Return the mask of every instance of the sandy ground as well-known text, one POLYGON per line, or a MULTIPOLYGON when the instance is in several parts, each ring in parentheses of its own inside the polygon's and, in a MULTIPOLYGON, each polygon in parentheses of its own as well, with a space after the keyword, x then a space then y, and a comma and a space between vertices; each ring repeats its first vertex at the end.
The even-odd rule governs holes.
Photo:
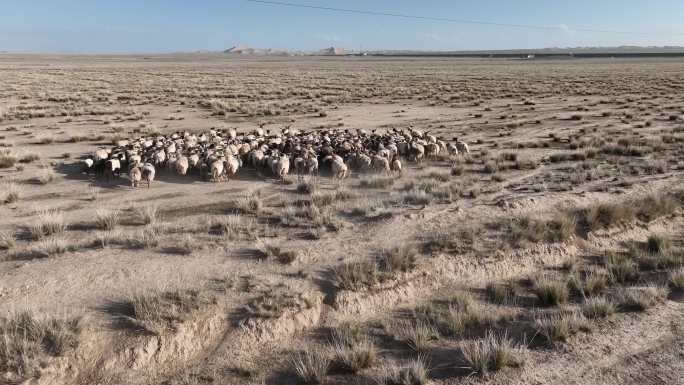
MULTIPOLYGON (((415 355, 380 325, 434 298, 469 290, 484 304, 483 289, 490 282, 518 282, 576 259, 583 267, 597 251, 622 250, 631 242, 644 242, 650 234, 667 234, 677 254, 682 247, 682 209, 650 222, 641 220, 590 233, 579 233, 560 242, 533 242, 513 246, 507 242, 509 231, 500 225, 525 217, 546 218, 601 202, 624 202, 682 188, 684 128, 684 62, 660 59, 524 61, 519 60, 246 58, 232 59, 217 56, 101 57, 25 56, 0 55, 0 147, 21 159, 34 153, 38 158, 0 169, 4 204, 0 204, 0 231, 14 239, 13 246, 0 251, 0 311, 7 317, 27 309, 39 318, 80 318, 79 346, 61 355, 42 357, 41 374, 17 377, 7 366, 6 378, 38 384, 158 384, 297 383, 288 359, 295 352, 325 343, 327 331, 348 320, 369 327, 378 347, 378 364, 357 374, 329 374, 329 383, 373 383, 383 367, 405 363, 415 355), (407 164, 405 172, 384 188, 363 188, 360 183, 375 176, 354 174, 340 183, 322 175, 316 182, 321 192, 350 191, 354 197, 330 207, 338 228, 321 228, 306 218, 285 219, 306 195, 297 192, 297 183, 284 184, 266 173, 245 169, 228 183, 210 183, 195 175, 183 177, 161 172, 151 189, 130 189, 125 176, 112 184, 80 172, 79 159, 121 138, 178 131, 204 132, 213 127, 234 127, 244 133, 260 126, 275 132, 288 125, 302 130, 351 129, 384 130, 411 126, 449 139, 456 137, 470 143, 471 155, 407 164), (176 323, 173 332, 150 336, 116 328, 108 305, 149 293, 158 293, 183 288, 198 288, 212 292, 216 301, 176 323), (336 288, 330 271, 343 263, 369 259, 379 252, 401 245, 416 245, 419 251, 416 269, 379 286, 358 292, 336 288), (44 209, 57 210, 68 228, 58 236, 70 249, 37 257, 25 251, 43 247, 28 231, 44 209), (252 300, 282 292, 307 296, 306 306, 289 308, 271 318, 244 318, 243 309, 252 300), (156 207, 163 227, 155 245, 138 249, 114 242, 102 248, 101 239, 139 238, 146 227, 137 212, 156 207), (247 236, 231 237, 211 231, 211 224, 232 215, 251 226, 247 236), (295 262, 285 264, 256 251, 264 242, 298 252, 295 262), (444 193, 420 204, 406 200, 406 190, 421 190, 423 181, 444 193), (97 227, 97 210, 116 210, 122 219, 115 230, 108 232, 97 227), (263 207, 259 213, 236 214, 235 199, 258 195, 263 207), (440 233, 454 246, 440 250, 422 247, 440 233), (610 146, 637 150, 626 153, 611 153, 610 146), (4 197, 15 189, 20 193, 16 201, 4 197), (181 243, 190 244, 184 253, 173 251, 181 243)), ((565 343, 551 346, 530 335, 520 340, 528 345, 525 364, 480 377, 464 366, 459 350, 463 343, 483 337, 482 329, 469 337, 435 339, 425 359, 433 383, 550 384, 682 384, 684 303, 674 290, 646 312, 618 312, 611 317, 593 322, 592 332, 573 335, 565 343)), ((667 284, 668 274, 677 267, 642 273, 632 285, 667 284)), ((512 306, 520 314, 533 314, 538 306, 512 306)), ((573 296, 566 307, 577 308, 584 300, 573 296)), ((519 327, 517 322, 497 326, 499 332, 519 327)))

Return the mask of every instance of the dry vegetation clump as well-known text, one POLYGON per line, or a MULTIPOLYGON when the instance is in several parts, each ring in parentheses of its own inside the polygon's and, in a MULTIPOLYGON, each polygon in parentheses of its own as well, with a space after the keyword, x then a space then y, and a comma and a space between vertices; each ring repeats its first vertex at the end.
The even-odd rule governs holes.
POLYGON ((28 231, 32 239, 37 240, 41 239, 44 237, 58 234, 62 234, 67 230, 67 225, 61 212, 54 210, 44 210, 38 213, 37 218, 34 223, 28 227, 28 231))
POLYGON ((576 226, 576 221, 574 217, 567 214, 557 213, 553 219, 547 220, 536 219, 529 217, 523 217, 519 219, 511 221, 508 230, 508 238, 510 243, 515 246, 520 247, 526 242, 530 242, 535 243, 543 241, 554 243, 566 241, 574 235, 576 226))
POLYGON ((669 276, 669 283, 673 290, 679 291, 683 291, 684 289, 684 268, 679 268, 679 269, 671 272, 669 276))
POLYGON ((628 287, 619 292, 617 300, 620 308, 629 311, 644 311, 662 301, 667 295, 667 288, 655 285, 649 285, 642 287, 628 287))
POLYGON ((575 312, 560 312, 541 318, 535 320, 535 327, 538 333, 546 339, 550 343, 554 345, 559 342, 567 342, 568 338, 580 331, 587 332, 591 330, 589 322, 582 314, 575 312))
POLYGON ((609 298, 603 297, 593 297, 591 298, 587 298, 582 305, 581 309, 584 316, 590 319, 603 318, 610 316, 615 313, 616 309, 615 305, 609 298))
POLYGON ((610 275, 612 281, 622 284, 635 281, 639 278, 639 273, 637 265, 630 257, 628 254, 616 252, 607 252, 604 258, 604 264, 610 275))
POLYGON ((485 289, 485 293, 486 297, 491 303, 498 304, 507 304, 511 302, 515 299, 516 295, 515 289, 512 285, 506 284, 502 284, 491 282, 486 285, 485 289))
POLYGON ((357 373, 364 369, 370 368, 376 363, 378 356, 377 349, 372 338, 363 328, 347 325, 343 325, 333 330, 331 345, 333 360, 333 365, 337 370, 346 372, 357 373))
POLYGON ((37 175, 34 179, 37 183, 44 185, 46 185, 56 180, 57 180, 57 176, 53 169, 51 167, 45 166, 44 165, 39 171, 37 175))
POLYGON ((646 249, 649 253, 654 254, 660 254, 665 253, 669 251, 672 245, 671 241, 666 235, 656 234, 651 234, 648 238, 646 244, 646 249))
POLYGON ((11 153, 10 151, 6 150, 0 150, 0 169, 9 168, 14 166, 18 161, 18 160, 17 156, 11 153))
POLYGON ((297 184, 297 192, 304 194, 313 194, 317 192, 319 188, 317 181, 314 179, 306 179, 297 184))
POLYGON ((155 205, 143 205, 145 206, 135 208, 135 212, 137 216, 142 223, 142 224, 147 225, 153 226, 157 224, 157 223, 161 221, 161 213, 159 209, 159 206, 155 205))
POLYGON ((112 313, 117 322, 134 331, 159 335, 174 330, 177 325, 191 319, 192 315, 215 301, 205 291, 191 289, 179 289, 165 292, 157 291, 133 296, 119 304, 112 313))
POLYGON ((37 154, 28 154, 23 156, 19 159, 19 163, 31 163, 35 161, 40 160, 40 156, 37 154))
POLYGON ((405 245, 390 249, 382 250, 376 258, 369 260, 346 263, 338 266, 333 269, 333 280, 335 284, 339 289, 356 291, 366 289, 381 283, 395 278, 401 273, 410 272, 416 268, 417 251, 413 246, 405 245))
POLYGON ((526 348, 522 346, 515 346, 514 342, 505 334, 498 335, 489 330, 484 338, 476 341, 468 341, 461 344, 461 350, 467 366, 475 373, 482 375, 486 375, 489 371, 497 371, 507 367, 515 367, 520 366, 524 361, 526 348))
POLYGON ((210 222, 210 229, 217 231, 230 241, 249 240, 257 240, 257 229, 255 221, 236 214, 230 214, 232 215, 223 216, 216 218, 212 218, 210 222))
POLYGON ((11 182, 4 185, 4 192, 5 196, 3 202, 6 204, 16 203, 20 199, 21 195, 21 190, 16 183, 11 182))
POLYGON ((429 371, 426 363, 427 359, 423 357, 419 357, 419 358, 411 360, 407 363, 401 366, 395 365, 388 365, 383 367, 379 375, 374 379, 377 384, 382 385, 425 385, 429 383, 429 371))
POLYGON ((16 240, 14 236, 11 232, 4 231, 0 231, 0 250, 10 250, 16 247, 16 240))
POLYGON ((234 202, 235 208, 243 213, 248 214, 258 214, 262 210, 263 206, 263 202, 259 196, 255 195, 247 195, 239 198, 234 202))
POLYGON ((296 311, 310 308, 314 305, 309 297, 302 293, 293 293, 289 292, 284 288, 279 289, 265 291, 255 298, 248 302, 244 309, 246 314, 246 318, 277 318, 283 315, 286 311, 291 310, 296 311))
POLYGON ((23 311, 12 315, 8 318, 0 318, 0 368, 5 374, 9 373, 11 377, 10 381, 29 378, 35 375, 40 367, 42 361, 47 357, 53 357, 60 356, 77 347, 78 343, 79 328, 77 320, 47 319, 43 320, 37 319, 31 312, 23 311))
POLYGON ((554 279, 546 275, 544 275, 535 279, 533 290, 534 293, 537 297, 539 304, 543 306, 557 306, 567 302, 569 297, 569 292, 567 283, 563 280, 554 279))
POLYGON ((402 319, 386 322, 386 328, 396 339, 405 343, 409 348, 418 353, 426 353, 429 351, 431 342, 439 338, 439 331, 430 323, 420 319, 415 321, 402 319))
POLYGON ((394 177, 370 176, 372 177, 367 177, 360 180, 359 185, 361 188, 382 189, 387 189, 391 187, 396 182, 396 178, 394 177))
POLYGON ((99 229, 110 231, 116 228, 120 222, 120 211, 117 209, 97 209, 95 217, 96 224, 99 229))
POLYGON ((148 249, 157 247, 159 244, 160 235, 158 229, 154 227, 147 227, 139 230, 129 235, 124 235, 120 238, 115 239, 113 243, 121 244, 130 249, 148 249))
POLYGON ((588 230, 591 231, 608 228, 631 222, 635 219, 636 214, 634 209, 630 206, 620 204, 606 203, 599 203, 591 206, 583 211, 582 212, 582 219, 588 230))
POLYGON ((310 385, 319 385, 324 383, 331 364, 331 359, 330 354, 327 350, 320 347, 313 347, 298 353, 291 357, 290 362, 291 367, 294 373, 303 384, 310 385))

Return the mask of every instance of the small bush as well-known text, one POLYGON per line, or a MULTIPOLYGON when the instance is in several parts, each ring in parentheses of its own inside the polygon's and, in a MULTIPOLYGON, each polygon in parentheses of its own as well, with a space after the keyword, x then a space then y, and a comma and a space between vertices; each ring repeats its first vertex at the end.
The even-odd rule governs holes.
POLYGON ((40 160, 40 156, 36 154, 27 154, 19 159, 19 163, 31 163, 35 161, 40 160))
POLYGON ((17 162, 18 161, 17 157, 13 154, 9 152, 4 151, 0 151, 0 169, 13 167, 17 162))
POLYGON ((426 366, 425 359, 420 358, 409 361, 409 363, 403 366, 395 366, 395 365, 384 367, 379 377, 375 379, 376 383, 380 385, 427 385, 429 382, 429 372, 426 366))
POLYGON ((390 177, 372 176, 374 177, 369 177, 361 179, 359 186, 363 188, 380 189, 385 189, 391 187, 395 183, 396 179, 394 177, 390 177))
POLYGON ((247 213, 258 214, 261 210, 263 206, 263 203, 260 197, 256 195, 251 195, 249 196, 245 196, 240 198, 235 201, 235 207, 242 212, 247 213))
POLYGON ((628 223, 634 220, 636 213, 631 207, 617 204, 601 203, 588 207, 583 213, 586 226, 590 231, 612 227, 622 224, 628 223))
POLYGON ((197 290, 171 290, 173 291, 161 292, 155 291, 147 294, 137 295, 123 302, 121 307, 125 311, 113 314, 117 320, 134 331, 159 335, 171 330, 174 330, 177 324, 184 322, 190 318, 192 314, 210 303, 211 299, 204 292, 197 290))
POLYGON ((39 368, 42 361, 49 356, 60 356, 78 346, 78 339, 79 329, 77 320, 69 320, 53 319, 39 320, 31 312, 25 311, 13 315, 8 318, 0 318, 0 369, 4 372, 9 372, 20 379, 25 379, 33 376, 39 368))
POLYGON ((135 211, 137 215, 141 222, 145 225, 156 225, 161 219, 161 214, 157 205, 147 205, 140 207, 136 208, 135 211))
POLYGON ((352 262, 343 264, 338 266, 333 269, 333 280, 335 284, 339 289, 350 290, 359 290, 373 286, 380 282, 380 273, 378 265, 373 261, 360 261, 358 262, 352 262))
POLYGON ((36 220, 29 228, 29 233, 34 240, 37 240, 47 236, 64 233, 67 227, 67 225, 61 212, 53 210, 44 210, 39 213, 36 220))
POLYGON ((415 322, 407 320, 400 320, 390 323, 388 328, 396 339, 405 343, 412 350, 419 353, 425 353, 429 351, 430 343, 439 336, 438 331, 431 325, 425 321, 419 320, 415 322))
POLYGON ((653 234, 648 237, 646 244, 646 250, 652 254, 658 254, 667 252, 671 247, 671 240, 666 236, 657 234, 653 234))
POLYGON ((652 286, 638 287, 631 287, 623 289, 623 291, 618 294, 619 303, 621 308, 632 311, 643 311, 654 306, 665 298, 667 294, 667 289, 659 286, 651 285, 652 286))
POLYGON ((115 229, 118 225, 120 221, 120 212, 115 209, 98 209, 95 214, 97 227, 101 229, 110 231, 115 229))
POLYGON ((546 318, 535 320, 535 325, 537 332, 549 342, 553 344, 560 342, 566 342, 569 337, 579 331, 589 331, 590 327, 588 322, 584 316, 580 314, 572 312, 573 313, 564 313, 552 315, 546 318))
POLYGON ((604 258, 604 263, 610 274, 611 279, 615 282, 622 283, 622 284, 638 280, 639 274, 637 264, 626 255, 621 253, 609 252, 604 258))
POLYGON ((293 371, 304 384, 311 385, 319 385, 324 383, 331 361, 329 353, 323 349, 319 348, 312 348, 299 353, 291 358, 290 363, 293 371))
POLYGON ((8 232, 1 232, 0 230, 0 250, 9 250, 15 247, 16 245, 16 241, 12 233, 8 232))
POLYGON ((638 208, 638 217, 645 222, 650 222, 661 217, 673 214, 677 208, 678 205, 675 199, 671 196, 663 194, 651 194, 635 204, 638 208))
POLYGON ((506 334, 498 336, 489 330, 485 338, 477 341, 468 342, 461 344, 461 350, 467 365, 472 369, 473 373, 484 375, 491 371, 497 371, 506 367, 511 367, 518 366, 523 362, 524 348, 520 347, 515 347, 511 339, 510 340, 506 334))
POLYGON ((41 169, 35 179, 37 182, 43 185, 46 185, 56 180, 57 176, 53 169, 49 167, 46 167, 41 169))
POLYGON ((297 190, 299 193, 306 194, 313 194, 318 191, 318 185, 316 181, 312 179, 308 179, 301 182, 297 185, 297 190))
POLYGON ((17 202, 20 199, 21 191, 19 187, 16 183, 8 183, 5 187, 5 194, 4 203, 9 204, 17 202))
POLYGON ((348 327, 344 327, 334 331, 332 340, 333 360, 335 364, 339 369, 353 373, 357 373, 363 369, 373 366, 377 359, 377 350, 371 337, 366 333, 360 329, 348 327))
POLYGON ((680 269, 674 271, 670 273, 669 279, 669 283, 673 290, 681 291, 684 290, 684 268, 678 268, 680 269))
POLYGON ((592 319, 599 318, 603 318, 607 317, 611 315, 615 312, 615 305, 608 299, 604 297, 594 297, 586 299, 586 300, 582 306, 582 312, 585 317, 592 319))
POLYGON ((493 303, 498 304, 505 304, 511 302, 515 297, 515 289, 510 285, 506 284, 488 283, 485 289, 485 293, 488 300, 493 303))
POLYGON ((569 297, 569 291, 565 282, 554 280, 545 276, 536 280, 533 290, 538 299, 539 303, 544 306, 557 306, 566 302, 569 297))

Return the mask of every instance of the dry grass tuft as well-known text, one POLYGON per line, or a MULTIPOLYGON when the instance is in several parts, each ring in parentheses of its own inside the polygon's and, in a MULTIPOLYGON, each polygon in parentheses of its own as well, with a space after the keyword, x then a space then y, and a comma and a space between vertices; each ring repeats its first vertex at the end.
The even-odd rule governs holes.
POLYGON ((8 151, 3 150, 1 151, 0 152, 0 169, 8 168, 12 167, 18 162, 18 158, 15 155, 8 151))
POLYGON ((333 360, 335 367, 340 370, 353 373, 357 373, 364 369, 372 367, 377 360, 377 350, 373 341, 366 331, 360 328, 344 325, 333 330, 331 345, 333 354, 333 360))
POLYGON ((605 297, 595 297, 586 299, 581 309, 584 316, 591 319, 600 318, 604 318, 609 316, 615 313, 616 308, 613 302, 609 299, 605 297))
POLYGON ((533 290, 538 299, 539 304, 543 306, 557 306, 566 302, 569 297, 569 292, 566 281, 555 280, 547 276, 540 276, 535 281, 533 290))
POLYGON ((658 254, 667 252, 671 248, 672 244, 671 240, 667 236, 659 234, 651 234, 648 238, 646 244, 646 249, 649 253, 654 254, 658 254))
POLYGON ((621 308, 630 311, 644 311, 662 301, 667 295, 667 288, 655 285, 648 285, 650 286, 638 287, 628 287, 623 289, 618 295, 618 301, 621 308))
POLYGON ((308 349, 295 355, 291 358, 290 363, 293 371, 297 376, 301 382, 307 385, 319 385, 324 383, 331 363, 330 354, 326 350, 319 347, 313 347, 315 348, 308 349))
POLYGON ((53 319, 39 320, 31 312, 25 311, 0 320, 0 370, 23 379, 29 378, 35 375, 44 359, 50 356, 54 357, 62 355, 68 351, 74 349, 78 344, 79 329, 77 320, 67 320, 53 319))
POLYGON ((44 237, 63 233, 67 230, 67 225, 61 212, 54 210, 44 210, 38 213, 36 221, 27 228, 32 239, 36 240, 41 239, 44 237))
POLYGON ((136 295, 122 302, 120 306, 123 311, 113 312, 116 320, 131 330, 158 335, 175 330, 176 325, 190 319, 193 313, 210 304, 212 300, 205 292, 198 290, 175 290, 164 292, 156 291, 142 295, 136 295))
POLYGON ((538 333, 546 339, 549 343, 554 344, 561 342, 566 342, 569 337, 579 331, 587 331, 591 330, 590 325, 585 317, 579 313, 571 312, 564 312, 559 314, 555 314, 542 319, 535 320, 535 326, 538 333))
POLYGON ((146 205, 144 206, 135 208, 136 214, 140 220, 144 225, 149 225, 153 226, 161 221, 161 214, 158 205, 146 205))
POLYGON ((475 341, 466 342, 461 345, 461 350, 467 365, 473 372, 481 375, 485 375, 490 371, 497 371, 507 367, 515 367, 521 365, 524 361, 525 347, 516 347, 511 339, 505 334, 501 335, 497 335, 490 330, 483 339, 475 341))
POLYGON ((383 367, 379 375, 374 379, 377 384, 382 385, 425 385, 429 383, 429 371, 426 362, 426 358, 420 357, 410 361, 406 364, 401 366, 394 365, 390 365, 383 367))
POLYGON ((99 229, 110 231, 116 228, 120 222, 120 211, 116 209, 97 209, 95 217, 96 224, 99 229))
POLYGON ((9 204, 19 201, 21 194, 21 190, 16 183, 11 182, 4 185, 4 195, 5 193, 4 203, 9 204))
POLYGON ((684 290, 684 268, 678 268, 680 269, 674 271, 670 273, 669 279, 669 283, 673 290, 682 291, 684 290))

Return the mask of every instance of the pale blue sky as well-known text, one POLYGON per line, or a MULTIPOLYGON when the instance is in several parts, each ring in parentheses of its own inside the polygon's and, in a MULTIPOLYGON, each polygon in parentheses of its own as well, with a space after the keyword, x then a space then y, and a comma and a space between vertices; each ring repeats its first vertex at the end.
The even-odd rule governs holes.
POLYGON ((312 50, 332 45, 355 49, 412 49, 451 50, 633 45, 684 45, 684 0, 546 0, 484 0, 472 1, 450 0, 396 1, 384 0, 369 1, 355 0, 289 0, 304 4, 448 18, 468 19, 504 23, 561 26, 566 29, 550 31, 461 24, 366 15, 337 13, 331 11, 268 6, 239 0, 200 0, 190 1, 168 0, 24 0, 18 1, 0 0, 0 51, 30 52, 109 53, 145 53, 225 49, 237 43, 243 43, 253 47, 312 50), (648 31, 654 34, 617 34, 573 31, 572 27, 629 31, 648 31))

